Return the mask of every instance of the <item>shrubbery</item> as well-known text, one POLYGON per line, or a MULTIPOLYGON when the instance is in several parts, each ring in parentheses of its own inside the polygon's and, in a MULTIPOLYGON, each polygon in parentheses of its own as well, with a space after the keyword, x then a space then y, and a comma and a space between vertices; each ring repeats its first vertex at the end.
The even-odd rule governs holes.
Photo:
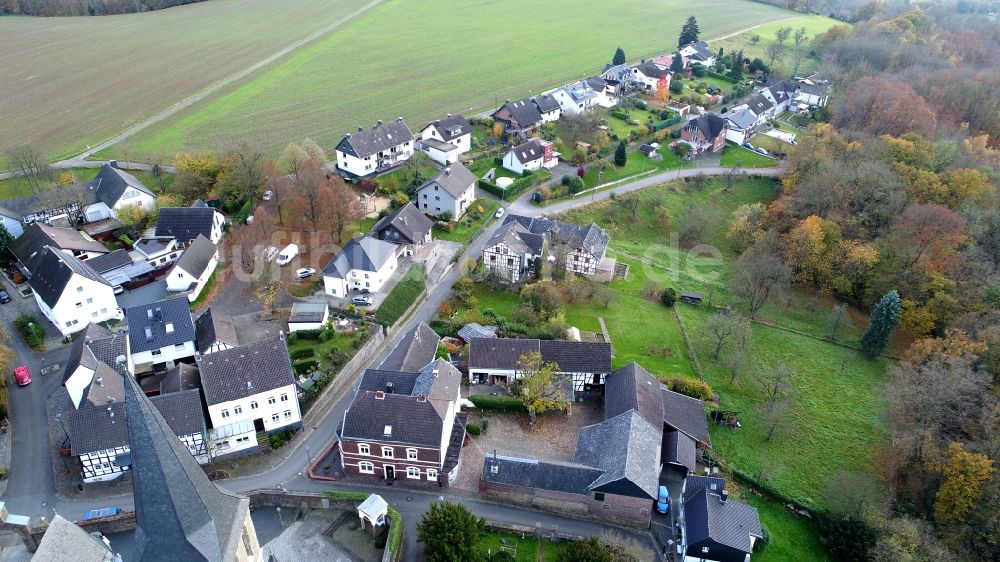
POLYGON ((674 288, 668 287, 660 293, 660 299, 661 303, 669 308, 673 307, 676 301, 676 292, 674 288))
POLYGON ((314 371, 318 366, 318 362, 315 360, 307 360, 303 361, 293 362, 293 368, 296 373, 302 375, 314 371))
POLYGON ((712 388, 705 382, 695 379, 691 379, 678 377, 671 380, 669 386, 670 390, 684 395, 703 400, 707 400, 711 398, 713 394, 712 388))
POLYGON ((306 348, 302 348, 291 351, 290 354, 291 359, 295 360, 308 358, 314 356, 314 349, 308 347, 306 348))
POLYGON ((481 433, 481 429, 479 425, 474 423, 470 422, 466 424, 466 430, 468 434, 475 436, 479 436, 481 433))
POLYGON ((382 303, 375 315, 375 320, 383 324, 390 326, 399 320, 425 289, 425 284, 423 272, 420 268, 414 267, 392 290, 382 303))
POLYGON ((45 332, 44 328, 34 316, 29 314, 23 314, 15 319, 14 323, 17 329, 29 346, 36 349, 42 347, 44 343, 45 332))
POLYGON ((470 395, 469 399, 476 407, 482 410, 499 412, 504 413, 527 413, 527 410, 521 400, 512 396, 470 395))

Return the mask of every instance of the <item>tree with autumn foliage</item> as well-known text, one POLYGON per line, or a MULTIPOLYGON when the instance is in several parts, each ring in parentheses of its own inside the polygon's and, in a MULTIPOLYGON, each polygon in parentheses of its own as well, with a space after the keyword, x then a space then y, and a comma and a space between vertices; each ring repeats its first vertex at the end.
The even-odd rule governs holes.
POLYGON ((663 103, 669 102, 669 88, 667 74, 663 73, 657 81, 654 95, 657 100, 663 103))
POLYGON ((834 123, 838 128, 864 131, 875 135, 888 134, 898 136, 908 132, 931 133, 936 129, 936 114, 930 105, 909 84, 879 76, 861 79, 852 85, 839 102, 834 113, 834 123))
POLYGON ((983 487, 993 476, 994 466, 993 461, 983 454, 967 451, 960 443, 951 442, 948 446, 945 460, 936 466, 943 477, 943 481, 936 495, 934 507, 936 521, 943 523, 965 521, 969 513, 977 504, 982 494, 983 487))
POLYGON ((536 352, 523 354, 518 360, 515 373, 515 381, 512 387, 513 394, 521 400, 527 408, 532 425, 536 420, 537 414, 553 410, 563 410, 569 406, 568 396, 572 396, 572 391, 568 394, 563 391, 566 384, 572 385, 571 381, 564 380, 565 375, 559 375, 560 369, 559 365, 553 362, 545 363, 540 353, 536 352))

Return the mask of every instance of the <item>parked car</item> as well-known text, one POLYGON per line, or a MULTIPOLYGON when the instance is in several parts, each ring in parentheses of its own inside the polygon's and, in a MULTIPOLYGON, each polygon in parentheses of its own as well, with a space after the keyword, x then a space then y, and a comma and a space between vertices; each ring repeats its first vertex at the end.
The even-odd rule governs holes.
POLYGON ((359 293, 364 294, 370 294, 371 292, 372 291, 368 288, 359 288, 358 291, 359 293))
POLYGON ((0 303, 4 304, 8 303, 12 300, 10 295, 6 290, 0 289, 0 303))
POLYGON ((24 386, 28 385, 31 381, 31 377, 30 372, 27 366, 22 365, 14 369, 14 378, 16 383, 20 386, 24 386))
POLYGON ((359 306, 370 306, 373 302, 371 297, 362 295, 357 295, 359 296, 354 296, 351 300, 354 305, 359 306))
POLYGON ((280 266, 287 265, 299 252, 298 246, 295 244, 290 244, 283 248, 278 255, 276 263, 280 266))
POLYGON ((658 491, 658 496, 656 506, 657 511, 662 514, 666 514, 669 513, 670 507, 670 501, 668 487, 660 485, 658 491))
POLYGON ((118 295, 124 293, 125 291, 124 287, 122 285, 118 284, 113 286, 113 294, 118 295))
POLYGON ((269 190, 265 191, 262 197, 263 201, 269 201, 271 200, 273 196, 273 192, 269 190))
POLYGON ((313 268, 301 268, 296 271, 296 275, 298 279, 302 280, 310 277, 316 273, 316 270, 313 268))
POLYGON ((754 150, 754 147, 748 142, 744 142, 742 145, 743 147, 748 149, 750 150, 754 150))
POLYGON ((505 211, 503 207, 499 207, 495 213, 495 218, 499 219, 503 216, 505 211))
POLYGON ((764 155, 768 155, 768 151, 761 147, 758 147, 754 150, 760 154, 764 155))
POLYGON ((83 518, 85 521, 118 515, 122 511, 116 507, 108 507, 106 508, 94 509, 85 511, 83 518))

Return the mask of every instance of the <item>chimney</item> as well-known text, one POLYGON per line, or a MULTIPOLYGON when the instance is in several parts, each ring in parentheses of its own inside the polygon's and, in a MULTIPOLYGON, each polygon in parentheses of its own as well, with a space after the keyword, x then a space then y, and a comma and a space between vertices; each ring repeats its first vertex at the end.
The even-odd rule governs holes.
POLYGON ((387 382, 386 384, 385 393, 388 394, 392 394, 393 392, 393 383, 391 382, 387 382))
POLYGON ((403 216, 405 217, 402 217, 402 221, 404 225, 407 225, 407 217, 403 216))
POLYGON ((98 377, 95 379, 98 384, 98 385, 103 387, 103 377, 98 377))
POLYGON ((253 389, 252 381, 247 381, 246 385, 247 387, 247 389, 253 389))
POLYGON ((445 167, 444 172, 445 176, 450 176, 450 167, 446 168, 445 167))
POLYGON ((728 492, 724 490, 723 490, 719 496, 719 500, 721 504, 725 504, 728 498, 728 492))
POLYGON ((382 391, 376 391, 375 394, 375 399, 378 400, 384 400, 386 394, 382 391))
POLYGON ((110 160, 109 163, 110 167, 117 169, 119 168, 117 160, 110 160))
POLYGON ((427 401, 425 400, 427 400, 425 396, 423 395, 418 395, 417 397, 417 401, 422 403, 427 401))

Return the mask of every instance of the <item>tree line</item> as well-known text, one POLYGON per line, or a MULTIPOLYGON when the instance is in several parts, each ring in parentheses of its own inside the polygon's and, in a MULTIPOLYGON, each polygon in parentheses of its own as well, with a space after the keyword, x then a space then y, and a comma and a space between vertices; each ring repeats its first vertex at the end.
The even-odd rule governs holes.
POLYGON ((204 0, 0 0, 0 15, 9 15, 18 14, 30 16, 95 16, 144 12, 199 2, 204 0))

